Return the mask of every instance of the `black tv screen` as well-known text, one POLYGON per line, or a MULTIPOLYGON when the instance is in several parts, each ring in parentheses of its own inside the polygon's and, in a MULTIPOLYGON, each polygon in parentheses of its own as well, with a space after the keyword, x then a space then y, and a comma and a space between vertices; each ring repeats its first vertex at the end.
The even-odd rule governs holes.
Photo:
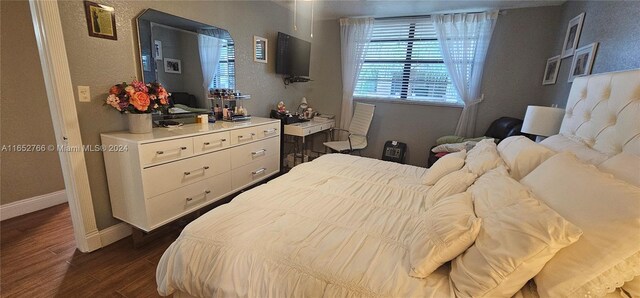
POLYGON ((309 77, 309 67, 310 59, 311 43, 295 37, 279 32, 278 35, 277 46, 276 69, 276 73, 287 75, 293 77, 309 77))

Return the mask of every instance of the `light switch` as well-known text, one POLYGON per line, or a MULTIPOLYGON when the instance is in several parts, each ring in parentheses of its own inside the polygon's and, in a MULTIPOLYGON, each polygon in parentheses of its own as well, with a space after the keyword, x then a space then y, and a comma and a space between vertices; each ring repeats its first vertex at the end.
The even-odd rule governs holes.
POLYGON ((90 102, 90 87, 88 86, 78 86, 78 91, 79 101, 82 102, 90 102))

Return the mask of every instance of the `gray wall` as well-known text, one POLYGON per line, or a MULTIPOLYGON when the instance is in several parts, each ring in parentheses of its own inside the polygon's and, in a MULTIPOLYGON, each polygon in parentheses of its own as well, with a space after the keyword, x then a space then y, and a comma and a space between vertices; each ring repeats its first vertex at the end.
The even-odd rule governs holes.
MULTIPOLYGON (((584 46, 595 42, 599 42, 591 74, 640 68, 640 1, 569 1, 562 5, 562 15, 560 23, 557 27, 554 45, 551 51, 547 52, 547 56, 551 57, 560 54, 567 26, 570 20, 585 11, 585 17, 578 47, 584 46)), ((557 104, 561 107, 565 107, 569 92, 572 84, 567 82, 573 57, 562 59, 556 85, 545 85, 543 96, 545 105, 557 104)))
POLYGON ((152 35, 151 40, 161 40, 163 49, 163 60, 157 60, 158 69, 157 72, 158 82, 162 83, 167 89, 173 92, 186 92, 195 96, 197 100, 199 108, 208 108, 205 96, 205 90, 202 86, 203 77, 201 68, 198 44, 198 38, 196 34, 151 23, 151 29, 152 35), (181 60, 182 73, 178 74, 165 72, 164 65, 164 58, 169 58, 181 60))
POLYGON ((523 119, 527 105, 536 104, 541 104, 544 98, 544 88, 541 83, 547 57, 545 53, 549 52, 553 44, 562 9, 558 6, 507 10, 505 14, 499 16, 488 52, 484 71, 482 89, 486 100, 479 104, 476 131, 477 136, 483 135, 492 121, 502 116, 508 116, 523 119))
MULTIPOLYGON (((477 135, 484 133, 492 121, 502 116, 523 117, 528 104, 537 104, 542 101, 543 93, 541 81, 546 59, 555 39, 556 29, 561 13, 561 6, 545 7, 508 10, 506 14, 499 16, 492 39, 485 65, 482 89, 486 100, 479 105, 479 109, 476 130, 477 135)), ((376 111, 369 135, 369 147, 363 151, 363 155, 375 158, 380 158, 384 144, 387 140, 397 140, 408 144, 407 164, 425 166, 429 150, 439 136, 454 134, 461 108, 430 105, 368 100, 376 104, 376 111)), ((315 22, 316 28, 323 28, 314 40, 312 60, 323 66, 312 70, 311 76, 314 80, 311 88, 310 105, 322 112, 339 114, 342 95, 340 53, 340 36, 338 20, 315 22)), ((320 142, 316 140, 316 149, 320 142)))
MULTIPOLYGON (((81 1, 59 1, 63 30, 73 85, 86 85, 91 87, 92 97, 89 103, 76 103, 78 112, 83 144, 100 144, 100 133, 127 129, 126 117, 103 105, 109 87, 113 84, 124 80, 129 81, 138 76, 139 68, 134 18, 146 8, 152 8, 200 22, 227 29, 235 40, 236 48, 236 67, 237 89, 244 93, 252 95, 252 100, 248 101, 245 106, 253 115, 266 116, 277 101, 283 100, 290 106, 308 93, 309 84, 293 84, 285 89, 280 76, 275 74, 275 62, 276 36, 279 31, 309 40, 309 22, 299 18, 297 32, 293 32, 292 15, 287 9, 269 1, 121 1, 105 0, 100 3, 115 7, 118 37, 117 41, 88 37, 83 2, 81 1), (253 35, 269 38, 269 63, 265 64, 253 62, 253 35)), ((112 217, 103 158, 101 153, 87 152, 85 154, 98 229, 103 229, 119 222, 112 217)), ((312 71, 318 66, 311 65, 312 71)))
POLYGON ((168 73, 164 71, 164 59, 167 58, 177 59, 182 61, 184 55, 181 44, 183 32, 156 25, 152 23, 151 28, 151 40, 158 40, 162 42, 162 52, 163 60, 156 60, 157 66, 157 72, 158 82, 162 83, 167 89, 173 92, 187 92, 184 88, 184 75, 185 71, 183 62, 182 74, 168 73))
MULTIPOLYGON (((0 145, 55 145, 55 139, 38 51, 28 2, 24 1, 0 1, 1 27, 5 29, 1 33, 0 95, 0 145)), ((2 152, 0 156, 0 204, 5 204, 61 190, 65 188, 58 155, 56 152, 2 152)))

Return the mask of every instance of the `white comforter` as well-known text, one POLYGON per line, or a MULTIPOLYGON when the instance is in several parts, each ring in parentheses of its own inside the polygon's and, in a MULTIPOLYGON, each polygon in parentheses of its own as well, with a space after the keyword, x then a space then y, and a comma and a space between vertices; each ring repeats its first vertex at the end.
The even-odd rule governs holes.
POLYGON ((416 220, 424 210, 423 201, 429 187, 421 184, 419 179, 427 169, 334 153, 296 167, 290 173, 240 195, 231 202, 204 215, 186 227, 179 238, 164 253, 157 270, 158 292, 163 295, 169 295, 175 291, 201 297, 224 296, 249 296, 253 297, 278 296, 292 297, 311 296, 343 297, 352 296, 453 297, 452 285, 448 277, 449 269, 445 264, 425 280, 409 277, 408 247, 416 220))

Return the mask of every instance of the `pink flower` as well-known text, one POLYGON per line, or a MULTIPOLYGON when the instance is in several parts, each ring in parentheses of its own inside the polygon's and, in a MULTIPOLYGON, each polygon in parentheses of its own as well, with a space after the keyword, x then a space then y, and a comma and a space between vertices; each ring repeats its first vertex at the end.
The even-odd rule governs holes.
POLYGON ((135 91, 148 93, 148 89, 146 85, 142 82, 135 80, 131 82, 131 86, 135 89, 135 91))

